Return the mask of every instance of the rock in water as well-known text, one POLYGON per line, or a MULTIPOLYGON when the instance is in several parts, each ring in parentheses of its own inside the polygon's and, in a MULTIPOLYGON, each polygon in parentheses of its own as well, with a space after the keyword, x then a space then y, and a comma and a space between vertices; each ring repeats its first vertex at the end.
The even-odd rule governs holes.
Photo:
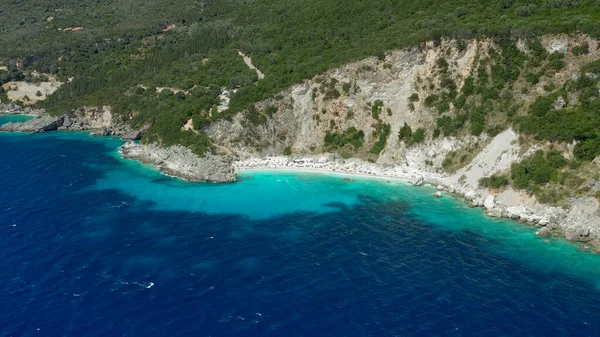
POLYGON ((542 227, 544 228, 539 229, 536 233, 537 236, 542 237, 550 237, 551 235, 551 229, 547 227, 542 227))
POLYGON ((567 240, 573 242, 588 242, 592 240, 594 238, 590 236, 590 228, 578 227, 580 228, 574 228, 570 227, 572 228, 567 228, 565 235, 567 240))
POLYGON ((443 195, 441 191, 436 191, 432 196, 436 198, 441 198, 443 195))
POLYGON ((210 155, 204 158, 201 158, 192 153, 192 151, 182 146, 161 147, 154 144, 141 145, 133 142, 129 142, 120 147, 120 152, 123 158, 134 159, 149 164, 155 165, 163 172, 186 180, 195 181, 220 182, 232 182, 236 181, 236 174, 231 162, 220 156, 216 156, 210 155))
POLYGON ((417 178, 412 181, 411 180, 412 185, 417 186, 421 186, 425 183, 423 177, 419 177, 417 178))

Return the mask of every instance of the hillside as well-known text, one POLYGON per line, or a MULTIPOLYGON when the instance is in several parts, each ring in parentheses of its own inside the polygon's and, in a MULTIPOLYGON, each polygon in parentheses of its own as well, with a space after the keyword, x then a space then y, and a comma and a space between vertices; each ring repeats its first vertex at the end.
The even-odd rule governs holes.
MULTIPOLYGON (((442 175, 453 184, 504 196, 513 203, 542 203, 569 208, 577 200, 599 198, 600 121, 596 113, 600 108, 600 56, 598 48, 600 5, 595 1, 400 1, 348 2, 324 1, 221 1, 217 3, 176 1, 170 5, 154 0, 141 7, 134 1, 97 4, 82 2, 40 6, 27 1, 13 2, 3 10, 8 19, 2 25, 0 82, 9 93, 0 93, 0 100, 11 98, 40 107, 57 116, 73 111, 97 111, 126 134, 132 134, 130 127, 143 131, 142 143, 164 146, 184 145, 200 157, 215 154, 241 159, 271 155, 313 155, 328 152, 390 166, 401 165, 442 175), (32 93, 52 81, 52 90, 32 93), (35 39, 25 40, 22 34, 35 33, 35 39), (26 11, 29 15, 17 20, 19 12, 26 11)), ((82 119, 94 126, 93 114, 82 119)))
POLYGON ((583 31, 593 36, 599 32, 600 6, 596 1, 547 0, 456 1, 390 1, 350 2, 305 0, 301 1, 230 1, 205 2, 178 0, 167 3, 157 0, 141 2, 137 0, 98 2, 93 1, 63 2, 10 1, 2 10, 3 21, 0 25, 0 57, 22 59, 25 73, 33 70, 56 75, 65 85, 42 105, 56 114, 85 105, 111 105, 120 116, 133 116, 135 125, 153 124, 149 137, 166 145, 181 143, 194 147, 199 155, 207 150, 204 137, 180 132, 181 128, 191 117, 195 117, 198 127, 226 117, 297 83, 338 66, 373 55, 383 57, 385 51, 419 44, 427 40, 451 37, 466 39, 478 36, 507 36, 515 38, 551 33, 583 31), (266 75, 260 81, 255 73, 246 67, 237 51, 252 57, 253 64, 266 75), (231 95, 226 112, 214 110, 224 89, 231 95), (141 97, 132 94, 148 88, 172 88, 173 96, 166 91, 151 90, 141 97))

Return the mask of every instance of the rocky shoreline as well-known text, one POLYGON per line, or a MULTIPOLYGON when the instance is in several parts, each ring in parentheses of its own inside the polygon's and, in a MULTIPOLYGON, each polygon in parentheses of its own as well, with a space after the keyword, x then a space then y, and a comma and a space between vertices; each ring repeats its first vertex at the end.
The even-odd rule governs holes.
POLYGON ((441 197, 443 193, 464 198, 469 206, 483 208, 489 217, 506 218, 525 224, 538 227, 537 235, 541 237, 565 237, 568 241, 581 243, 580 249, 600 252, 600 229, 596 224, 600 224, 597 201, 592 198, 571 199, 569 209, 536 203, 528 205, 506 202, 503 196, 486 189, 472 189, 449 181, 448 177, 441 174, 428 172, 413 168, 406 165, 384 166, 356 159, 344 159, 336 155, 323 155, 319 156, 251 158, 234 162, 234 166, 237 172, 252 170, 291 170, 336 173, 348 175, 373 177, 387 179, 396 179, 406 181, 416 186, 428 184, 438 188, 432 197, 441 197))
POLYGON ((53 116, 48 114, 42 109, 21 108, 19 105, 6 104, 0 106, 0 115, 12 115, 21 114, 34 116, 34 118, 25 122, 7 123, 0 126, 0 132, 23 132, 34 133, 47 132, 59 130, 70 131, 89 131, 92 135, 107 136, 116 136, 126 140, 137 140, 142 137, 143 131, 134 129, 124 122, 114 121, 108 107, 88 108, 81 108, 60 116, 53 116))
MULTIPOLYGON (((405 180, 417 186, 428 184, 438 187, 434 197, 441 197, 444 193, 463 197, 471 207, 483 207, 488 216, 508 218, 521 223, 539 227, 537 235, 544 237, 564 237, 569 241, 582 243, 581 249, 600 251, 600 209, 595 198, 572 198, 567 208, 555 207, 538 203, 530 196, 516 197, 518 192, 512 190, 500 193, 485 189, 479 189, 459 182, 441 173, 429 172, 407 164, 399 165, 380 165, 357 159, 344 159, 336 155, 323 155, 317 156, 252 158, 233 162, 224 157, 211 155, 204 158, 197 157, 187 148, 180 146, 164 148, 154 144, 141 145, 133 142, 128 142, 119 149, 123 158, 131 159, 155 166, 165 174, 191 181, 224 182, 235 182, 237 171, 264 169, 306 170, 405 180)), ((32 120, 22 123, 8 123, 0 126, 0 131, 9 132, 47 132, 56 130, 75 131, 89 131, 92 135, 107 136, 118 136, 125 140, 138 140, 143 136, 143 130, 134 130, 127 124, 113 119, 109 107, 80 108, 58 117, 47 115, 44 110, 27 108, 23 109, 19 105, 0 104, 0 114, 26 114, 35 116, 32 120)))
POLYGON ((116 136, 129 142, 122 146, 119 150, 123 158, 131 159, 157 166, 159 170, 168 175, 191 181, 222 182, 231 182, 236 181, 236 175, 231 162, 220 156, 209 156, 202 158, 195 155, 187 148, 180 146, 164 148, 153 144, 145 145, 136 144, 130 141, 141 139, 144 130, 135 130, 126 123, 114 119, 108 106, 96 107, 86 107, 74 110, 61 116, 51 116, 41 109, 23 108, 17 105, 5 104, 0 106, 0 115, 28 114, 35 116, 31 120, 19 123, 7 123, 0 126, 0 132, 21 132, 34 133, 49 132, 58 130, 67 131, 83 131, 98 136, 116 136))
POLYGON ((190 181, 213 182, 218 183, 235 182, 238 178, 231 162, 224 157, 211 155, 201 158, 192 153, 188 148, 181 146, 161 147, 154 144, 146 144, 142 145, 133 142, 129 142, 120 147, 119 152, 123 158, 136 160, 146 164, 154 165, 162 172, 168 175, 178 177, 190 181))

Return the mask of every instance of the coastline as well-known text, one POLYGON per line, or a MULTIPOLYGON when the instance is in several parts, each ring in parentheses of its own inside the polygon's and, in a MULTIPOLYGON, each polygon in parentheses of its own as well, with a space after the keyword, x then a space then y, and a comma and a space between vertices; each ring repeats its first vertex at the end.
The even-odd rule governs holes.
POLYGON ((284 157, 251 158, 234 162, 234 167, 237 173, 275 171, 336 175, 342 177, 400 181, 414 186, 429 185, 435 187, 438 191, 432 194, 432 198, 438 198, 444 195, 460 198, 470 207, 483 209, 486 216, 493 218, 506 218, 522 224, 538 228, 536 235, 540 237, 565 238, 572 243, 579 243, 579 249, 600 253, 600 245, 599 238, 595 231, 581 221, 582 216, 586 219, 588 209, 582 210, 580 206, 569 210, 544 204, 526 205, 522 204, 512 205, 506 203, 493 191, 484 188, 472 189, 449 181, 448 177, 438 173, 426 172, 406 166, 384 166, 354 158, 344 160, 336 155, 320 155, 322 156, 284 157))
MULTIPOLYGON (((175 147, 165 149, 154 146, 143 146, 138 149, 134 143, 128 143, 123 146, 119 152, 123 158, 136 160, 143 163, 154 165, 164 174, 189 181, 234 182, 236 172, 280 170, 315 173, 386 180, 398 180, 417 186, 428 184, 438 189, 431 197, 440 197, 447 194, 462 198, 471 207, 479 207, 484 209, 487 216, 495 218, 505 218, 539 228, 536 234, 541 237, 565 237, 568 241, 581 243, 580 249, 600 252, 600 210, 597 200, 589 197, 569 200, 569 207, 565 208, 541 204, 531 196, 519 196, 520 192, 511 190, 506 193, 462 184, 444 173, 426 171, 406 163, 399 165, 381 165, 354 158, 344 159, 334 154, 309 155, 290 157, 280 156, 260 158, 252 157, 232 162, 228 159, 216 156, 206 159, 193 156, 189 150, 175 147), (126 157, 122 150, 130 146, 132 155, 126 157)), ((115 131, 109 108, 104 107, 100 109, 85 109, 77 114, 64 115, 57 118, 41 113, 27 123, 8 123, 0 127, 0 131, 14 132, 79 131, 87 131, 96 136, 118 136, 125 141, 141 137, 142 132, 119 126, 115 131)), ((21 110, 21 114, 27 111, 21 110)))

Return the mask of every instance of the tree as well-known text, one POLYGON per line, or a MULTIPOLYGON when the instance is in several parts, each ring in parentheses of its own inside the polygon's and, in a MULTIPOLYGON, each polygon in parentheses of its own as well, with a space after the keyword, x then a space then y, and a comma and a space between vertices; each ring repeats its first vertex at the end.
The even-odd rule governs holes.
POLYGON ((404 125, 399 131, 398 137, 400 141, 404 141, 407 145, 409 144, 412 138, 412 130, 410 126, 405 122, 404 125))

